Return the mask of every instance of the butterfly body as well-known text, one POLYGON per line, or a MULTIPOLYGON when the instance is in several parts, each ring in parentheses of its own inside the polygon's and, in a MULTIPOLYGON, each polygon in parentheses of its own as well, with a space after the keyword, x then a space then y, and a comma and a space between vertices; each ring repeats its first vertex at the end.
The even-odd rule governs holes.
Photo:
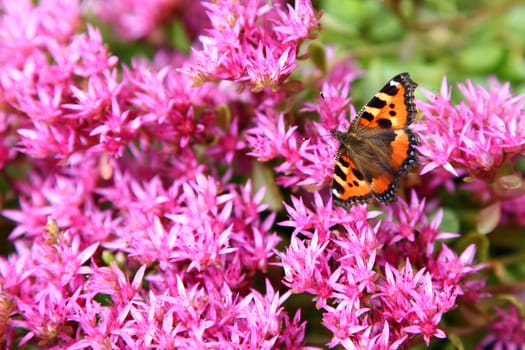
POLYGON ((411 166, 417 162, 415 146, 419 144, 417 135, 408 128, 416 114, 416 108, 414 102, 414 91, 417 85, 410 77, 408 73, 401 73, 390 80, 362 109, 352 123, 349 129, 345 132, 333 130, 332 135, 338 140, 340 144, 337 154, 332 185, 332 193, 335 205, 347 208, 354 204, 369 202, 373 197, 382 203, 387 203, 395 199, 396 190, 399 176, 408 171, 411 166))

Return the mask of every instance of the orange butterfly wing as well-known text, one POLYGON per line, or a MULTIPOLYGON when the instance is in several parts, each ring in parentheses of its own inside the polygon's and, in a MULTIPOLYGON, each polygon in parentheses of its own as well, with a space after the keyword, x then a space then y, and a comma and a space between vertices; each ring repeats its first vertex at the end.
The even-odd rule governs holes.
POLYGON ((415 147, 419 144, 419 140, 416 134, 409 129, 405 128, 405 129, 396 130, 394 140, 390 143, 392 151, 390 156, 392 169, 394 170, 396 175, 401 175, 409 170, 411 166, 417 163, 417 153, 415 147))
POLYGON ((332 187, 332 191, 336 204, 342 206, 346 203, 350 204, 363 203, 372 198, 372 190, 370 185, 356 165, 347 154, 343 151, 337 159, 334 171, 332 187))
POLYGON ((411 166, 417 162, 415 147, 418 143, 418 138, 408 127, 416 115, 416 107, 414 103, 414 91, 417 85, 410 77, 408 73, 401 73, 390 80, 362 109, 346 134, 336 131, 332 133, 341 143, 334 171, 332 191, 335 204, 347 208, 354 204, 366 202, 373 197, 384 204, 394 200, 399 176, 406 172, 411 166), (360 143, 358 147, 350 143, 360 143))
POLYGON ((378 129, 399 129, 407 127, 413 120, 416 114, 416 107, 414 101, 414 91, 417 85, 416 83, 412 81, 408 73, 401 73, 393 78, 362 108, 356 121, 363 127, 378 129))

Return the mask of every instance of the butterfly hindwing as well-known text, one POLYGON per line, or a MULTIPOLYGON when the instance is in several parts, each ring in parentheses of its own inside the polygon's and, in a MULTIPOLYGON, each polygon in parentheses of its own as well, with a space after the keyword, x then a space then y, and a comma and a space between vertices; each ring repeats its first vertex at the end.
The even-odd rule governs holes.
POLYGON ((353 204, 367 202, 372 196, 372 191, 369 182, 365 179, 365 175, 361 171, 350 158, 344 149, 340 149, 335 165, 332 186, 332 191, 336 204, 345 207, 347 207, 353 204))
POLYGON ((362 109, 347 131, 343 132, 333 130, 332 135, 339 141, 340 145, 337 156, 332 185, 332 192, 335 204, 347 208, 355 204, 368 202, 374 196, 380 203, 387 203, 395 199, 399 176, 408 171, 413 164, 417 163, 417 154, 415 146, 419 144, 417 135, 408 128, 415 118, 416 108, 414 101, 414 91, 417 85, 410 77, 408 73, 401 73, 390 80, 362 109))
POLYGON ((382 203, 387 203, 391 201, 395 198, 396 190, 398 183, 397 178, 395 175, 388 173, 383 173, 381 176, 373 177, 371 183, 372 192, 375 198, 382 203))
POLYGON ((395 139, 390 143, 391 153, 390 158, 392 169, 396 175, 400 175, 408 171, 413 164, 417 163, 416 152, 415 146, 419 144, 419 140, 416 134, 409 129, 407 127, 406 129, 395 130, 395 139))

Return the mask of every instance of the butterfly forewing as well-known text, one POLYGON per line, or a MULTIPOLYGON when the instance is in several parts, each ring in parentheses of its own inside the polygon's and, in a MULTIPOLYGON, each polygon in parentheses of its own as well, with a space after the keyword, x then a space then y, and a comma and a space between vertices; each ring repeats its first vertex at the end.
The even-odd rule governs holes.
POLYGON ((357 119, 360 126, 378 129, 398 129, 406 127, 412 122, 416 112, 416 107, 414 103, 414 92, 417 84, 410 79, 408 73, 401 73, 390 80, 361 110, 357 119))

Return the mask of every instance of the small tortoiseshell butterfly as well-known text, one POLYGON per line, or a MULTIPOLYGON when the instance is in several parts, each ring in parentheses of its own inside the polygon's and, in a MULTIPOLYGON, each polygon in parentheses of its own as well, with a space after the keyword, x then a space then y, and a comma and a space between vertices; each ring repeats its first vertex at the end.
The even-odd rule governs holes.
POLYGON ((415 146, 419 144, 418 136, 407 127, 413 122, 416 112, 416 107, 414 101, 414 91, 417 85, 410 77, 408 73, 401 73, 393 78, 363 107, 346 132, 331 130, 332 135, 340 142, 335 165, 332 186, 333 201, 336 205, 347 208, 355 204, 369 202, 374 196, 380 203, 387 203, 395 199, 395 194, 399 176, 408 171, 411 166, 417 162, 415 146))

